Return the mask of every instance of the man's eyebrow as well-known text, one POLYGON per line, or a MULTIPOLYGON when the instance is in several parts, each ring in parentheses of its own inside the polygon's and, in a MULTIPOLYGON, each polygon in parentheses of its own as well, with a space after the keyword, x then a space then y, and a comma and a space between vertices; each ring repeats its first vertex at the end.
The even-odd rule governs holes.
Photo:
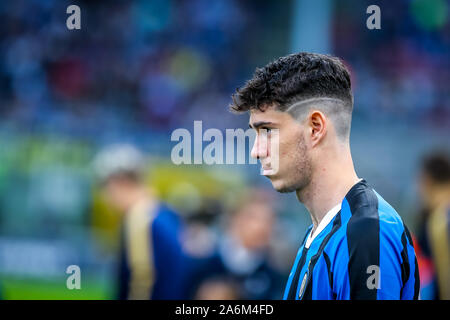
POLYGON ((260 121, 258 122, 252 123, 254 124, 249 123, 249 127, 254 129, 258 129, 260 127, 264 125, 269 125, 274 123, 270 122, 264 121, 260 121))

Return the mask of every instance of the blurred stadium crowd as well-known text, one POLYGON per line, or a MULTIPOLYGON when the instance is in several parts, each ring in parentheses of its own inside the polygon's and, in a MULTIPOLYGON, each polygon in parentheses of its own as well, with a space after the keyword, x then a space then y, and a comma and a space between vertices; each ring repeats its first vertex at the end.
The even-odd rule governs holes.
MULTIPOLYGON (((296 203, 295 197, 275 194, 268 183, 260 178, 257 166, 175 166, 170 162, 171 132, 179 126, 191 130, 194 120, 203 120, 203 128, 248 128, 246 117, 236 117, 227 111, 230 95, 255 69, 280 56, 303 48, 295 45, 296 26, 309 29, 313 38, 317 26, 296 22, 303 1, 169 0, 139 1, 92 1, 20 0, 0 2, 0 142, 0 293, 2 298, 113 298, 130 296, 123 283, 130 275, 120 268, 124 222, 119 211, 129 211, 131 206, 114 206, 104 189, 93 162, 98 152, 112 144, 130 144, 145 155, 139 186, 169 205, 163 212, 178 217, 173 225, 181 224, 179 238, 182 273, 176 277, 168 276, 166 281, 178 288, 176 298, 222 298, 279 299, 297 247, 310 221, 306 211, 296 203), (66 267, 72 264, 80 265, 83 274, 82 291, 70 291, 65 288, 66 267), (70 31, 66 29, 66 6, 75 3, 81 7, 82 30, 70 31)), ((450 298, 443 285, 449 281, 449 260, 435 261, 436 251, 445 252, 448 248, 448 229, 438 230, 437 225, 448 225, 448 159, 445 155, 423 162, 422 158, 437 147, 447 153, 450 149, 450 96, 448 88, 450 69, 449 2, 444 0, 404 0, 382 5, 382 30, 370 31, 365 26, 367 1, 343 1, 317 0, 319 18, 315 23, 322 24, 320 12, 330 11, 329 52, 342 58, 352 71, 355 106, 352 139, 353 152, 358 173, 379 190, 394 206, 417 236, 424 271, 422 299, 450 298), (428 201, 430 188, 440 195, 438 200, 428 201)))

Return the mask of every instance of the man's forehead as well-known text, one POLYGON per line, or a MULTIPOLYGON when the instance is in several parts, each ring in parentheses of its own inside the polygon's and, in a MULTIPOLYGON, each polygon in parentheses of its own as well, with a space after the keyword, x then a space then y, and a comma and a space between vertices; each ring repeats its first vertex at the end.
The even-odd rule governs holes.
POLYGON ((273 107, 262 110, 264 111, 257 109, 254 109, 250 110, 249 115, 250 115, 249 119, 249 123, 252 125, 253 123, 262 122, 274 122, 283 121, 283 119, 288 117, 290 116, 286 113, 281 111, 273 107))

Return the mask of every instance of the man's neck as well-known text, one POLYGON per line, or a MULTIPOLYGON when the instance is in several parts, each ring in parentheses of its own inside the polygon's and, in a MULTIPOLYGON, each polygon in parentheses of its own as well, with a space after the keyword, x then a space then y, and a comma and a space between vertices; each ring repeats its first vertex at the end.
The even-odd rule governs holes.
POLYGON ((350 156, 340 161, 336 159, 318 166, 313 174, 310 185, 301 190, 297 190, 297 197, 300 202, 303 203, 310 213, 313 224, 313 231, 316 229, 320 222, 330 209, 342 202, 345 196, 352 187, 360 180, 357 176, 350 156))

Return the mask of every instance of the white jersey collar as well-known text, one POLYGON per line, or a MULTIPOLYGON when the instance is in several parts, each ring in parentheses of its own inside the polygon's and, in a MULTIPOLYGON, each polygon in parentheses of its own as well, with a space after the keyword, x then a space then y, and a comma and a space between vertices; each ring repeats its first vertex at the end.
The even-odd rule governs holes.
POLYGON ((315 231, 313 236, 311 236, 311 231, 309 234, 305 244, 305 248, 309 248, 311 244, 316 237, 316 236, 320 234, 323 229, 327 226, 340 210, 341 208, 341 203, 339 203, 327 212, 327 214, 323 217, 315 231))

